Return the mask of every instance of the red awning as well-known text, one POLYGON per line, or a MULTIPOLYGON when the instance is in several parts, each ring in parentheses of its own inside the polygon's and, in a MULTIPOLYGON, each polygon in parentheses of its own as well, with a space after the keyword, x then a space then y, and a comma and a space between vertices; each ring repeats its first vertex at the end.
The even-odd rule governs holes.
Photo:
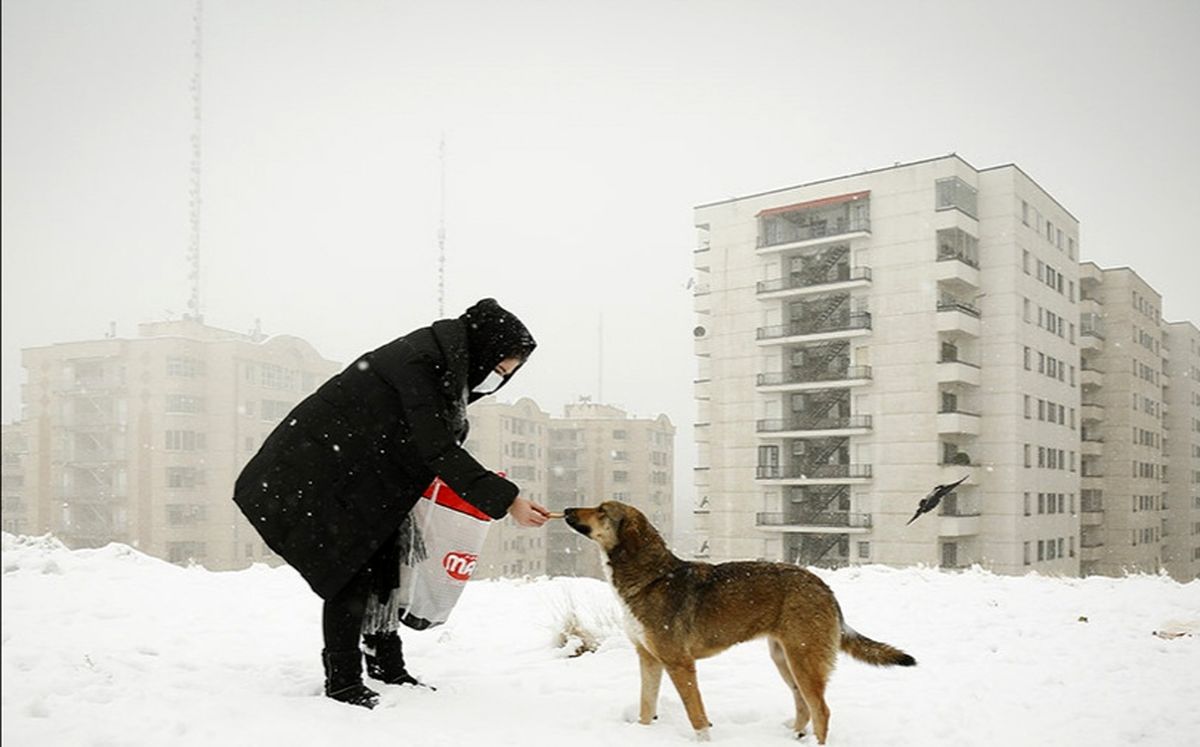
POLYGON ((866 190, 847 194, 824 198, 778 207, 766 209, 759 212, 756 217, 763 217, 840 204, 867 198, 870 194, 870 190, 866 190))

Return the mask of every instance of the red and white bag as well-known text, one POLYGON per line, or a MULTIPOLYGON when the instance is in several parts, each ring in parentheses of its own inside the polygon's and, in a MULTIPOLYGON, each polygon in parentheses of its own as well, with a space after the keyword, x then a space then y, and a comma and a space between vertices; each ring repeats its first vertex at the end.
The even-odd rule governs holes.
POLYGON ((397 622, 419 631, 445 622, 474 571, 489 528, 493 520, 486 514, 464 500, 439 478, 435 478, 400 528, 400 555, 399 588, 393 590, 386 604, 378 605, 372 596, 367 612, 367 626, 375 630, 394 629, 397 622))

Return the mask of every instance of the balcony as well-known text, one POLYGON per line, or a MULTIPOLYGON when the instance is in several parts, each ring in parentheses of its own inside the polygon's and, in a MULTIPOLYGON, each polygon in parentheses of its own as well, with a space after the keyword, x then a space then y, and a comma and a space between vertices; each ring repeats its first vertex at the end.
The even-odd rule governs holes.
POLYGON ((981 381, 981 370, 978 365, 960 360, 940 360, 937 367, 937 380, 939 384, 962 384, 974 386, 979 386, 981 381))
POLYGON ((854 312, 837 319, 832 319, 817 323, 802 321, 794 321, 788 324, 762 327, 756 329, 756 342, 760 345, 801 343, 862 336, 868 334, 871 328, 871 315, 867 312, 854 312))
POLYGON ((812 277, 799 273, 793 273, 787 277, 757 282, 756 295, 764 300, 855 289, 869 286, 871 281, 871 269, 866 267, 844 268, 844 272, 839 272, 833 276, 812 277))
POLYGON ((1091 314, 1099 317, 1103 315, 1103 305, 1097 298, 1091 297, 1083 297, 1081 296, 1079 300, 1079 310, 1081 314, 1091 314))
POLYGON ((851 366, 839 371, 822 370, 803 370, 799 369, 787 372, 758 373, 756 384, 759 391, 767 392, 780 391, 799 391, 807 389, 825 389, 868 385, 872 378, 872 369, 868 366, 851 366))
POLYGON ((794 438, 860 435, 868 433, 872 426, 872 418, 868 415, 855 415, 857 416, 830 417, 815 419, 798 418, 757 420, 756 430, 760 437, 779 438, 794 438))
POLYGON ((968 293, 978 291, 980 287, 980 270, 976 260, 963 251, 944 246, 939 248, 935 269, 935 277, 937 282, 956 292, 968 293))
POLYGON ((1082 500, 1081 505, 1080 524, 1086 526, 1098 526, 1103 524, 1104 520, 1104 510, 1102 500, 1098 499, 1082 500))
POLYGON ((836 484, 864 483, 872 479, 872 464, 824 464, 811 466, 797 465, 791 466, 769 465, 759 465, 756 469, 756 479, 780 484, 801 485, 836 484))
POLYGON ((976 436, 980 434, 980 418, 979 414, 958 410, 942 410, 937 415, 937 428, 939 434, 958 434, 976 436))
POLYGON ((1080 413, 1081 421, 1086 422, 1095 422, 1104 420, 1104 413, 1105 409, 1103 405, 1093 402, 1082 402, 1080 409, 1080 413))
POLYGON ((951 299, 940 299, 937 305, 937 332, 955 335, 978 337, 981 330, 980 313, 977 307, 968 302, 951 299))
POLYGON ((966 478, 962 484, 964 486, 975 486, 979 484, 976 475, 978 465, 974 464, 948 464, 942 461, 938 468, 937 484, 945 485, 953 483, 961 478, 966 478))
POLYGON ((1093 330, 1081 331, 1078 339, 1081 350, 1093 352, 1102 352, 1105 347, 1104 337, 1099 333, 1093 330))
POLYGON ((806 514, 792 514, 768 512, 756 513, 756 527, 763 530, 802 533, 825 534, 835 533, 858 534, 869 532, 872 524, 870 513, 825 512, 806 514))
POLYGON ((760 231, 757 241, 758 252, 762 253, 808 247, 837 239, 844 240, 870 235, 869 206, 869 191, 862 191, 767 209, 758 213, 760 231))
POLYGON ((1102 457, 1103 453, 1103 445, 1104 439, 1100 437, 1083 437, 1081 440, 1080 454, 1084 457, 1102 457))
POLYGON ((1080 385, 1086 389, 1094 388, 1102 386, 1103 382, 1103 372, 1094 368, 1083 368, 1080 372, 1080 385))

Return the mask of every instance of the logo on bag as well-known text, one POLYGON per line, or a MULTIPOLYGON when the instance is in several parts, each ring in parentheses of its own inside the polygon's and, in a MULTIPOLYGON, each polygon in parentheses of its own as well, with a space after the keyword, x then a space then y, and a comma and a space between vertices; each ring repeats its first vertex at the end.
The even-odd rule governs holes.
POLYGON ((450 552, 444 556, 442 564, 448 575, 457 580, 462 581, 468 580, 475 570, 478 556, 473 554, 458 552, 450 552))

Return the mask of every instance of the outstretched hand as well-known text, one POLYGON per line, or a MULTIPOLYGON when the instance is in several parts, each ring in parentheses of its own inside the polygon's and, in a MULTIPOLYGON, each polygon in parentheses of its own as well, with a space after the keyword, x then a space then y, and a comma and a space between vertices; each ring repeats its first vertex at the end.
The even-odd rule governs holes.
POLYGON ((522 497, 517 497, 509 508, 507 513, 515 520, 518 525, 525 527, 539 527, 545 524, 550 517, 548 509, 538 503, 522 497))

